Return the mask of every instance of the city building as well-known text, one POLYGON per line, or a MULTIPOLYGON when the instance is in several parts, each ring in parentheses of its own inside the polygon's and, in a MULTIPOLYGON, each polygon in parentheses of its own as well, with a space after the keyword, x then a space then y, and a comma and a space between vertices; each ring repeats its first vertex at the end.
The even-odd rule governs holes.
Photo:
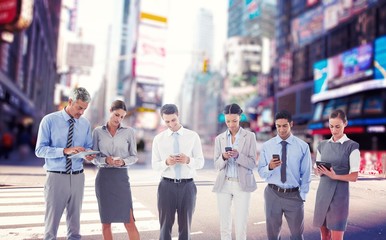
POLYGON ((1 40, 0 47, 0 127, 2 131, 12 131, 16 136, 19 131, 18 126, 28 128, 31 136, 36 135, 38 126, 41 119, 44 115, 57 109, 54 103, 54 95, 55 85, 58 81, 56 54, 60 21, 61 1, 13 1, 23 5, 18 7, 31 14, 32 23, 25 29, 8 28, 1 24, 0 31, 2 35, 6 31, 10 31, 13 35, 13 41, 7 42, 1 40))
MULTIPOLYGON (((246 110, 246 126, 256 132, 260 132, 263 126, 260 118, 263 108, 259 104, 265 106, 264 109, 268 106, 272 107, 272 104, 259 103, 266 97, 263 93, 271 89, 272 81, 271 67, 273 62, 271 57, 275 55, 272 46, 274 46, 276 6, 276 1, 268 0, 249 0, 245 1, 237 0, 230 0, 228 7, 228 38, 226 52, 227 73, 224 82, 224 103, 236 102, 246 110)), ((272 119, 273 109, 269 110, 269 114, 266 110, 264 115, 268 120, 272 119)))
POLYGON ((276 41, 277 46, 276 51, 278 65, 274 68, 275 96, 275 110, 286 109, 293 113, 294 121, 294 133, 309 141, 312 135, 312 150, 314 150, 320 140, 331 136, 328 124, 328 116, 333 109, 342 109, 347 113, 349 121, 346 132, 351 139, 359 142, 362 159, 360 168, 362 173, 378 174, 385 170, 386 160, 386 114, 385 110, 386 82, 385 65, 386 53, 386 1, 380 0, 354 1, 304 1, 300 0, 292 1, 280 0, 278 4, 278 11, 276 41))

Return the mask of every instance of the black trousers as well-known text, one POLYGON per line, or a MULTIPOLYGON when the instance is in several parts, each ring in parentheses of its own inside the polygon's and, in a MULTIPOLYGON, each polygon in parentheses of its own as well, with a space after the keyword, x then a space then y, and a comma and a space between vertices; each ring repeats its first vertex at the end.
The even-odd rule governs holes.
POLYGON ((171 235, 176 213, 177 213, 178 228, 179 236, 178 240, 187 240, 191 239, 190 237, 192 218, 195 209, 197 189, 194 181, 188 182, 175 183, 170 181, 165 180, 161 180, 161 181, 158 187, 158 205, 160 228, 160 240, 170 240, 172 239, 171 235))

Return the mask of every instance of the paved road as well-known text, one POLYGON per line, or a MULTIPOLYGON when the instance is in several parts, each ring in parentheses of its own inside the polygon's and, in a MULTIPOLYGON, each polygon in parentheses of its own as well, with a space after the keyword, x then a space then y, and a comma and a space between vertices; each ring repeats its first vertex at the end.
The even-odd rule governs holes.
MULTIPOLYGON (((43 186, 45 178, 45 173, 41 166, 42 160, 32 158, 22 161, 16 159, 8 162, 0 162, 0 191, 0 239, 42 239, 44 209, 43 186)), ((356 240, 368 239, 377 240, 386 239, 386 181, 382 179, 361 177, 359 181, 351 184, 351 200, 349 224, 345 239, 356 240)), ((158 239, 158 221, 156 205, 156 194, 159 178, 150 168, 149 155, 140 153, 141 162, 129 170, 133 194, 136 222, 143 240, 158 239)), ((196 181, 198 188, 197 204, 193 222, 192 233, 192 240, 206 239, 215 240, 219 239, 218 216, 215 195, 211 191, 216 173, 213 169, 212 161, 207 160, 204 169, 199 171, 196 181)), ((99 218, 94 190, 94 182, 96 171, 95 167, 89 165, 85 167, 86 181, 84 205, 82 215, 82 229, 83 239, 90 240, 97 240, 102 239, 100 229, 99 218)), ((266 239, 263 206, 263 192, 266 184, 256 175, 258 182, 258 190, 252 194, 252 198, 248 226, 248 239, 259 240, 266 239)), ((305 240, 319 240, 318 230, 311 225, 315 200, 315 194, 318 183, 318 178, 314 177, 305 207, 305 240)), ((120 224, 114 224, 114 239, 127 239, 124 229, 120 224)), ((65 239, 65 222, 63 218, 59 231, 60 239, 65 239)), ((282 234, 284 239, 289 239, 288 229, 284 220, 282 234)), ((175 240, 177 235, 175 227, 173 234, 175 240)))

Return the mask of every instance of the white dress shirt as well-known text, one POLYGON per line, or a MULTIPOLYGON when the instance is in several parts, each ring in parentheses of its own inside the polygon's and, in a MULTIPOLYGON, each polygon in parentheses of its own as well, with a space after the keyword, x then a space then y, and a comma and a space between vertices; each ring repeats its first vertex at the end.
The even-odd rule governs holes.
MULTIPOLYGON (((177 131, 179 135, 179 145, 180 153, 184 154, 190 158, 189 164, 182 164, 181 169, 181 178, 184 179, 194 178, 196 175, 196 169, 201 169, 204 165, 204 159, 202 149, 201 141, 198 134, 192 130, 186 129, 182 127, 177 131)), ((166 164, 166 160, 170 155, 174 154, 173 149, 173 143, 174 139, 172 135, 173 132, 169 129, 167 129, 156 135, 153 141, 152 148, 152 168, 160 173, 162 177, 165 177, 173 179, 175 178, 175 166, 169 166, 166 164)))

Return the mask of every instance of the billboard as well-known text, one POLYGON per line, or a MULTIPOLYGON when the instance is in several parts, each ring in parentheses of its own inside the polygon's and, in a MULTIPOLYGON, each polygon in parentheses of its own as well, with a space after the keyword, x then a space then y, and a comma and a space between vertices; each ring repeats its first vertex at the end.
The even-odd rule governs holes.
POLYGON ((138 34, 135 72, 136 76, 152 78, 158 79, 162 77, 164 73, 166 57, 166 40, 167 28, 162 28, 156 27, 146 24, 140 24, 139 27, 138 34))
POLYGON ((346 86, 353 83, 367 79, 373 76, 372 59, 373 49, 372 44, 366 44, 349 50, 335 56, 314 63, 314 94, 322 93, 322 92, 343 86, 346 86))
POLYGON ((4 1, 0 1, 0 25, 2 25, 14 23, 15 19, 16 20, 18 12, 18 0, 2 0, 4 1))
POLYGON ((335 27, 348 20, 355 15, 360 13, 364 11, 368 7, 369 3, 375 2, 372 0, 344 0, 346 1, 338 0, 323 0, 324 12, 324 30, 327 31, 335 27))
POLYGON ((361 158, 360 165, 360 173, 364 174, 375 175, 384 174, 385 167, 384 165, 386 162, 386 151, 360 151, 361 158))
POLYGON ((292 53, 289 51, 288 51, 284 54, 283 54, 279 61, 279 68, 278 81, 278 85, 279 89, 282 89, 286 87, 290 86, 290 82, 292 74, 292 53))
POLYGON ((313 70, 314 68, 314 94, 317 94, 323 92, 327 90, 327 63, 328 63, 327 59, 325 59, 314 63, 313 70))
POLYGON ((374 43, 374 79, 386 79, 386 36, 384 36, 376 39, 374 43))
POLYGON ((69 43, 67 46, 67 50, 66 63, 68 66, 77 67, 91 67, 93 66, 94 56, 94 45, 90 44, 74 43, 69 43))
POLYGON ((372 59, 373 49, 372 44, 365 44, 347 51, 343 52, 343 53, 329 59, 328 68, 328 89, 332 89, 355 82, 359 80, 365 79, 373 76, 372 59))
POLYGON ((136 93, 136 106, 151 109, 155 109, 162 106, 162 100, 163 96, 164 86, 159 84, 153 84, 141 82, 137 82, 136 93))
POLYGON ((249 19, 251 20, 255 18, 260 16, 261 14, 261 1, 258 2, 258 0, 246 0, 245 3, 248 14, 249 19))
POLYGON ((324 33, 323 22, 323 7, 319 6, 306 12, 302 14, 298 17, 293 20, 291 24, 291 33, 294 46, 302 46, 311 42, 320 36, 324 33))

